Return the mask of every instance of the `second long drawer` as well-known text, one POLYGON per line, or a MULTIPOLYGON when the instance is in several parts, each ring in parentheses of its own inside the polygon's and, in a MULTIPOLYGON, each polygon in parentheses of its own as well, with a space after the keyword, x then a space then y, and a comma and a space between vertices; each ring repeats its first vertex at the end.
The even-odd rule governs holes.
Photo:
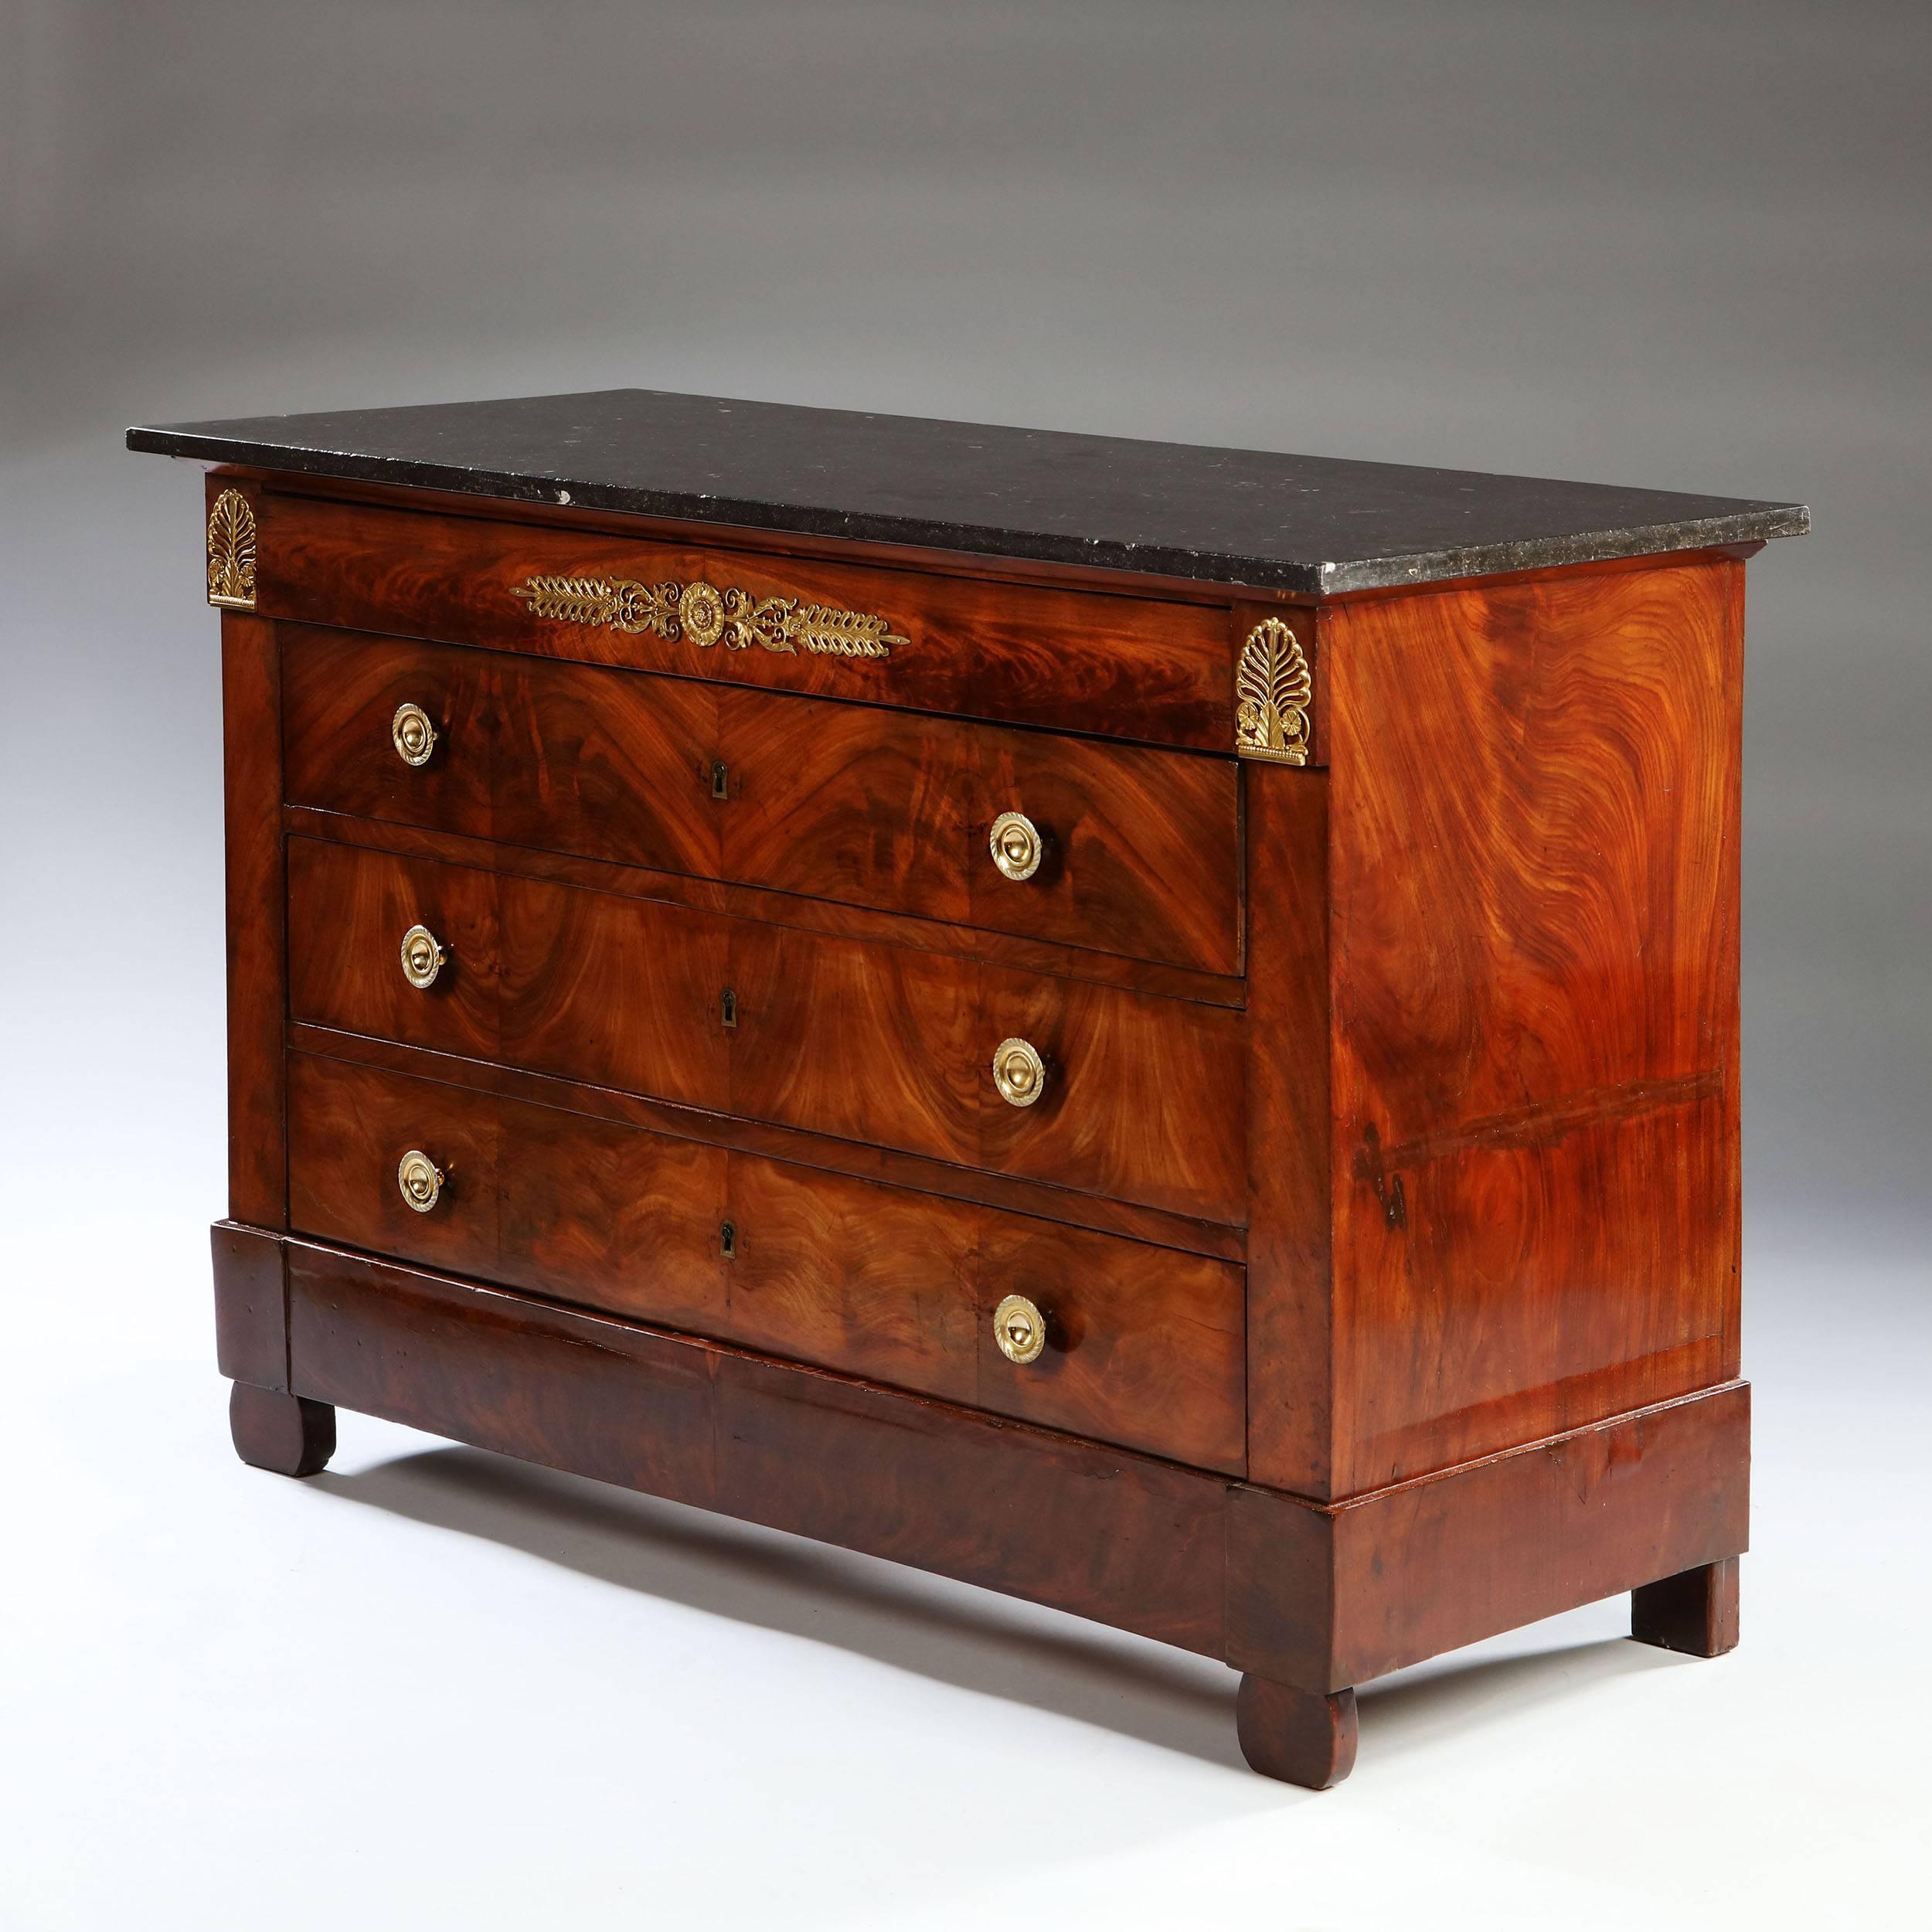
POLYGON ((839 939, 520 876, 296 838, 289 842, 290 1009, 296 1020, 644 1094, 665 1100, 1035 1179, 1231 1225, 1244 1218, 1246 1165, 1242 1015, 1226 1009, 1000 968, 934 953, 839 939), (1013 1105, 994 1073, 1000 1049, 1019 1041, 1038 1054, 1044 1081, 1030 1104, 1013 1105), (447 956, 427 987, 412 984, 400 954, 406 934, 419 927, 447 956))
POLYGON ((691 1331, 807 1362, 1233 1473, 1244 1467, 1243 1273, 1226 1264, 957 1201, 946 1200, 385 1071, 296 1053, 289 1064, 289 1209, 294 1228, 328 1240, 691 1331), (1032 1362, 1008 1360, 994 1336, 995 1308, 1017 1294, 1043 1311, 1046 1346, 1032 1362), (398 1167, 413 1151, 434 1167, 440 1183, 421 1182, 417 1206, 403 1200, 398 1167))

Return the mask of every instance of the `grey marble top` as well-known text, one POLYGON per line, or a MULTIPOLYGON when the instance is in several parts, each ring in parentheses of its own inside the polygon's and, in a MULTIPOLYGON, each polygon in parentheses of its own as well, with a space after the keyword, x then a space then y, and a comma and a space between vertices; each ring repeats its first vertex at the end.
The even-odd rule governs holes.
POLYGON ((1803 534, 1811 522, 1804 505, 1611 486, 623 389, 572 395, 342 411, 130 429, 128 447, 226 464, 821 536, 845 537, 1316 594, 1333 594, 1803 534))

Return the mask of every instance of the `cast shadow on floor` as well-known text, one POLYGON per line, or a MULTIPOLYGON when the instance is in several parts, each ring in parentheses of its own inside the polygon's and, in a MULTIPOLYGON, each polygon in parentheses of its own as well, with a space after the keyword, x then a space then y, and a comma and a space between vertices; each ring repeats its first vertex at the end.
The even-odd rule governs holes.
MULTIPOLYGON (((665 1601, 848 1651, 964 1689, 1006 1699, 1244 1772, 1234 1733, 1235 1673, 1215 1662, 835 1548, 467 1447, 451 1445, 406 1455, 353 1475, 323 1474, 311 1482, 331 1495, 495 1544, 665 1601)), ((1433 1662, 1362 1690, 1363 1750, 1382 1761, 1434 1737, 1444 1726, 1492 1722, 1518 1705, 1670 1662, 1662 1654, 1613 1638, 1567 1643, 1523 1653, 1433 1662)))

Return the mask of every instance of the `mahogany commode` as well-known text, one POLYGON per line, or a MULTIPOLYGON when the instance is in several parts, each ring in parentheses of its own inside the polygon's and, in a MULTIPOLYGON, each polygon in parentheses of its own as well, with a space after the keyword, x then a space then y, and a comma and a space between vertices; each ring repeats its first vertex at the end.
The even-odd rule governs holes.
POLYGON ((296 1475, 325 1464, 338 1405, 986 1585, 1221 1658, 1241 1672, 1237 1731, 1256 1770, 1315 1787, 1345 1776, 1355 1754, 1354 1685, 1444 1651, 1622 1591, 1641 1640, 1709 1656, 1732 1646, 1747 1521, 1749 1389, 1738 1377, 1738 819, 1744 558, 1808 523, 1802 507, 627 392, 132 430, 129 444, 206 464, 209 597, 223 610, 230 969, 230 1216, 213 1230, 218 1352, 242 1458, 296 1475))

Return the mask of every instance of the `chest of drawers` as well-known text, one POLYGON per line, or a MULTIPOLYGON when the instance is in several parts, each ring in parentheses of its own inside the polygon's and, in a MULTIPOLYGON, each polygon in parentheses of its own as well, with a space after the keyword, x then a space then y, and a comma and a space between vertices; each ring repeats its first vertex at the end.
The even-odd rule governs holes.
POLYGON ((1348 1771, 1359 1682, 1579 1604, 1631 1591, 1634 1636, 1708 1655, 1733 1643, 1746 1517, 1749 1391, 1738 1378, 1737 887, 1742 572, 1759 543, 1806 527, 1801 508, 625 393, 131 430, 129 443, 206 464, 208 587, 222 614, 227 815, 231 1199, 214 1232, 218 1357, 243 1460, 296 1475, 324 1465, 343 1406, 1024 1596, 1220 1658, 1239 1671, 1238 1736, 1257 1770, 1318 1786, 1348 1771))

